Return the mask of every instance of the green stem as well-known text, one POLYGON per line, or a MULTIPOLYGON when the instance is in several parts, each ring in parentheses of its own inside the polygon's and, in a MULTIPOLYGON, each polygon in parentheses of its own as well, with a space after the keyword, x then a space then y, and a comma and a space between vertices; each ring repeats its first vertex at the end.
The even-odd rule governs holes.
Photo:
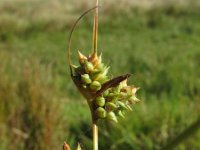
POLYGON ((93 30, 93 50, 96 54, 97 50, 98 36, 98 0, 96 0, 96 7, 97 7, 94 15, 94 19, 93 30))
POLYGON ((161 149, 164 150, 171 150, 173 149, 182 142, 188 138, 195 133, 196 133, 196 132, 200 127, 200 116, 197 121, 192 124, 187 128, 172 141, 163 148, 161 149))
MULTIPOLYGON (((94 53, 97 53, 97 49, 98 37, 98 5, 99 1, 97 0, 96 1, 96 7, 97 7, 94 15, 94 19, 93 32, 93 49, 94 53)), ((98 150, 98 127, 96 123, 97 123, 94 118, 94 116, 92 116, 93 118, 93 150, 98 150)), ((93 113, 95 112, 91 112, 93 113)), ((91 114, 93 115, 95 114, 91 114)))
POLYGON ((94 121, 93 126, 93 150, 98 150, 98 127, 96 123, 94 121))

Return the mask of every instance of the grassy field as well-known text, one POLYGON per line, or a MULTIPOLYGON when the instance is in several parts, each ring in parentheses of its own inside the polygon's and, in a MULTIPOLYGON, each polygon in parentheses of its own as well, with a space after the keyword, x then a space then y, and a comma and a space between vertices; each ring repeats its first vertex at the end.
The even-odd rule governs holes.
MULTIPOLYGON (((99 51, 103 51, 103 58, 111 67, 112 76, 128 73, 133 73, 129 83, 142 87, 137 96, 143 101, 139 104, 134 106, 133 112, 127 112, 126 119, 120 120, 120 124, 100 123, 100 150, 107 150, 146 150, 159 149, 197 119, 200 115, 200 20, 200 9, 190 1, 191 5, 176 6, 170 5, 148 9, 137 7, 129 7, 129 9, 113 8, 105 7, 101 13, 99 28, 99 51)), ((0 100, 0 150, 15 149, 36 149, 60 149, 66 139, 74 148, 79 141, 85 149, 90 150, 92 145, 90 112, 85 100, 80 95, 70 79, 67 63, 67 40, 71 25, 79 15, 91 5, 90 3, 83 5, 79 4, 77 9, 71 9, 76 5, 70 1, 71 5, 61 7, 63 3, 32 1, 28 2, 15 0, 14 2, 8 1, 0 1, 0 100)), ((92 15, 88 15, 78 27, 74 34, 72 45, 73 54, 72 59, 74 64, 77 64, 77 49, 89 54, 92 46, 92 15)), ((200 131, 176 148, 179 150, 195 150, 200 149, 200 131)))

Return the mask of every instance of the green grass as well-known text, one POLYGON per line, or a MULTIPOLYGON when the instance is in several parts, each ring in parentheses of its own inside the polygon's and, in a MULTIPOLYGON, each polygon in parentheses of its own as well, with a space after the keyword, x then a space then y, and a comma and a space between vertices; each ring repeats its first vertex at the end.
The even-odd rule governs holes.
MULTIPOLYGON (((142 99, 141 103, 134 106, 133 112, 127 113, 127 119, 120 120, 120 124, 114 125, 107 123, 100 123, 100 149, 105 150, 109 149, 113 150, 122 149, 130 150, 145 149, 159 149, 169 140, 170 140, 198 118, 200 114, 200 71, 199 67, 200 63, 200 25, 200 13, 198 9, 184 9, 171 7, 164 9, 155 9, 143 12, 135 9, 128 13, 124 12, 111 11, 104 13, 100 20, 99 39, 99 51, 103 52, 104 61, 111 65, 111 71, 113 76, 127 73, 132 73, 133 75, 130 80, 131 84, 141 87, 138 97, 142 99)), ((91 137, 90 116, 89 109, 85 101, 80 95, 70 79, 67 63, 67 39, 71 24, 71 19, 65 22, 60 26, 55 22, 51 23, 34 20, 34 23, 26 26, 22 23, 20 29, 12 24, 12 19, 9 20, 6 26, 2 25, 0 29, 0 144, 0 149, 59 149, 66 139, 74 148, 79 140, 83 145, 84 149, 91 149, 91 137), (21 131, 16 133, 15 128, 21 131), (22 134, 29 135, 27 137, 22 134)), ((76 51, 80 50, 88 54, 92 46, 92 20, 90 15, 80 24, 74 34, 72 45, 73 54, 72 59, 75 64, 77 63, 76 51)), ((200 133, 198 133, 180 145, 177 149, 200 149, 200 133)))

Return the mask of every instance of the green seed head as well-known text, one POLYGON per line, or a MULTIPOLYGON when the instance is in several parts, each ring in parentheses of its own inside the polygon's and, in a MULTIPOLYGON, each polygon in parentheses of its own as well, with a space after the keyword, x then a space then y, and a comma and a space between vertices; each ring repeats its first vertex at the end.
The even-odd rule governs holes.
POLYGON ((105 98, 103 97, 97 97, 95 100, 96 105, 99 106, 104 106, 105 104, 105 98))
POLYGON ((87 61, 86 62, 85 60, 84 65, 86 72, 90 72, 94 70, 94 67, 92 63, 87 61))
POLYGON ((90 85, 90 89, 93 91, 97 91, 101 89, 101 84, 97 81, 93 81, 90 85))
POLYGON ((118 110, 117 113, 117 115, 123 118, 125 118, 125 117, 122 110, 118 110))
POLYGON ((126 105, 128 109, 128 110, 133 111, 133 110, 130 105, 126 105))
POLYGON ((96 114, 98 118, 105 118, 106 116, 106 112, 104 108, 100 107, 99 106, 96 110, 96 114))
POLYGON ((109 93, 109 90, 106 90, 103 94, 104 97, 107 97, 109 93))
POLYGON ((135 95, 131 97, 130 96, 129 102, 134 104, 135 103, 141 102, 140 101, 135 95))
POLYGON ((85 74, 81 75, 81 81, 85 84, 90 84, 92 81, 89 76, 88 74, 85 74))
POLYGON ((106 75, 107 77, 107 75, 109 68, 108 66, 107 68, 103 68, 103 70, 99 70, 98 68, 98 72, 92 76, 92 79, 97 80, 101 79, 99 78, 104 78, 106 75))
POLYGON ((101 83, 102 84, 103 84, 108 81, 109 81, 109 78, 106 76, 102 76, 95 81, 97 81, 101 83))
POLYGON ((118 123, 117 117, 116 117, 115 113, 111 111, 112 112, 110 112, 107 114, 107 118, 108 120, 113 121, 117 123, 118 123))
POLYGON ((124 102, 118 101, 117 103, 120 107, 124 109, 128 109, 129 108, 125 105, 127 104, 122 103, 124 102))
POLYGON ((79 63, 82 64, 86 61, 87 61, 87 57, 84 55, 79 51, 78 50, 79 63))
POLYGON ((117 109, 117 105, 111 102, 107 102, 105 105, 107 111, 112 111, 116 109, 117 109))

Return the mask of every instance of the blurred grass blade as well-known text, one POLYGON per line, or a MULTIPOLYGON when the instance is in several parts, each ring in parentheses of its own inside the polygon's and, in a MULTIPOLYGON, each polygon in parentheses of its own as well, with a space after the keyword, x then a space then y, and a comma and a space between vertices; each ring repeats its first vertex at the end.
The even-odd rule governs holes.
POLYGON ((187 128, 172 141, 163 148, 160 150, 171 150, 173 149, 185 140, 187 139, 196 133, 200 127, 200 116, 197 121, 192 124, 187 128))

